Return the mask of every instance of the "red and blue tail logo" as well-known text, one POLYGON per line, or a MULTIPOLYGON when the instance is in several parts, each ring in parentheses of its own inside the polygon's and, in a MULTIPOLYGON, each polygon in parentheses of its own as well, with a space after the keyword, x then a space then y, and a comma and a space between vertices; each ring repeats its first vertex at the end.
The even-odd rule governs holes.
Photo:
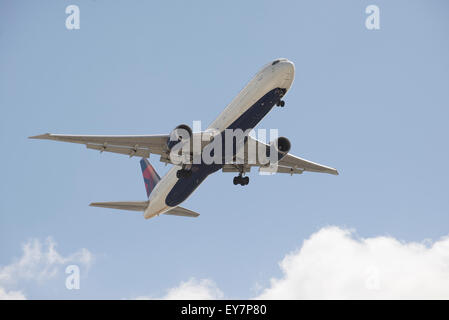
POLYGON ((142 158, 140 162, 143 176, 147 194, 147 197, 149 197, 151 192, 159 181, 161 180, 159 176, 153 167, 149 162, 147 159, 142 158))

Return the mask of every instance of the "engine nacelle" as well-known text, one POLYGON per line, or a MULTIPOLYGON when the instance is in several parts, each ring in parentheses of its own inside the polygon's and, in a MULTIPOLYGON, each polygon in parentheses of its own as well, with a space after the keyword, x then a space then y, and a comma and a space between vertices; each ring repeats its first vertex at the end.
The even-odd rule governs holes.
POLYGON ((273 140, 267 148, 267 156, 271 162, 277 163, 279 161, 290 151, 291 145, 290 141, 285 137, 280 137, 275 140, 273 140), (274 158, 270 157, 271 153, 271 149, 272 150, 278 154, 273 154, 274 158))
POLYGON ((184 141, 192 138, 193 133, 191 128, 187 125, 183 124, 181 124, 171 131, 170 136, 167 141, 166 143, 168 150, 170 150, 177 144, 184 140, 184 141))

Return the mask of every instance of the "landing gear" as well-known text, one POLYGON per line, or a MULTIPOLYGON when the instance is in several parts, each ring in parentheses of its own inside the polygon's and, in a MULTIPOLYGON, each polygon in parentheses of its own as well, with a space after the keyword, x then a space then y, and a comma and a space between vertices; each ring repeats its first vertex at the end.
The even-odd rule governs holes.
POLYGON ((184 178, 188 178, 192 175, 192 171, 190 170, 185 169, 181 169, 176 172, 176 173, 177 178, 179 179, 184 178))
POLYGON ((249 177, 243 177, 240 173, 239 175, 233 178, 233 184, 235 185, 240 184, 242 186, 247 185, 249 182, 249 177))
POLYGON ((277 106, 284 107, 285 103, 285 101, 281 100, 279 100, 276 104, 277 106))
POLYGON ((279 99, 276 104, 276 106, 284 107, 285 103, 282 99, 282 98, 285 94, 287 90, 283 88, 279 88, 277 89, 276 90, 276 94, 280 95, 279 96, 279 99))

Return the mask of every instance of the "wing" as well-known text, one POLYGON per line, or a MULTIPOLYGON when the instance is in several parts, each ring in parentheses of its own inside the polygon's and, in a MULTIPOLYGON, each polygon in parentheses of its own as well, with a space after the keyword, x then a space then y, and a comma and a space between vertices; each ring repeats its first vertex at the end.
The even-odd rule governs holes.
POLYGON ((32 139, 39 139, 52 140, 82 144, 86 145, 87 148, 96 150, 129 155, 130 156, 138 156, 148 158, 150 153, 162 155, 166 153, 166 142, 170 135, 120 135, 116 136, 108 135, 78 135, 54 134, 46 133, 46 134, 28 137, 32 139))
MULTIPOLYGON (((338 171, 336 169, 307 160, 301 158, 290 154, 287 154, 282 158, 274 168, 268 166, 257 162, 254 164, 245 163, 243 168, 245 172, 249 171, 252 166, 256 166, 260 167, 259 171, 263 172, 265 171, 271 173, 273 172, 295 174, 300 174, 304 171, 327 173, 335 175, 338 175, 338 171)), ((223 168, 223 172, 239 172, 239 165, 231 164, 226 164, 223 168)), ((253 138, 248 135, 248 140, 252 139, 251 143, 255 143, 258 151, 261 147, 264 150, 270 146, 253 138)), ((247 153, 245 153, 245 159, 248 159, 247 153)), ((247 152, 246 147, 244 152, 247 152)))
POLYGON ((287 155, 279 161, 279 166, 281 171, 277 172, 286 173, 300 173, 296 170, 305 171, 325 173, 336 175, 338 175, 338 171, 336 169, 307 160, 301 158, 287 153, 287 155), (288 172, 287 168, 292 172, 288 172))

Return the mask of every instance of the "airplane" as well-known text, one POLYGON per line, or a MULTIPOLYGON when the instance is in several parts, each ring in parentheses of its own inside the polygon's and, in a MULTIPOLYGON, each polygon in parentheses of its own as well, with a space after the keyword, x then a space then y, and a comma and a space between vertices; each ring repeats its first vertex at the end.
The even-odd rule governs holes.
MULTIPOLYGON (((202 161, 197 163, 173 161, 171 151, 177 143, 184 143, 196 135, 188 125, 183 124, 176 127, 170 134, 148 135, 91 135, 45 134, 29 137, 33 139, 42 139, 83 144, 89 149, 141 157, 140 162, 148 200, 144 201, 112 202, 93 202, 90 206, 143 212, 144 219, 148 219, 162 214, 191 217, 196 217, 200 214, 180 206, 197 188, 209 175, 218 171, 239 173, 233 180, 234 185, 238 184, 243 186, 249 184, 249 177, 245 175, 254 167, 259 167, 259 171, 267 167, 267 163, 262 163, 257 159, 254 164, 246 160, 236 163, 213 163, 209 164, 202 161), (167 173, 161 178, 147 159, 151 154, 160 155, 160 161, 173 165, 167 173), (181 131, 188 133, 187 139, 182 137, 181 131)), ((289 153, 291 145, 289 140, 284 137, 280 137, 268 145, 252 137, 247 132, 255 127, 275 106, 284 107, 285 103, 283 98, 290 88, 294 79, 295 70, 294 63, 282 57, 266 64, 247 84, 208 128, 214 132, 218 132, 223 138, 225 130, 233 130, 240 129, 245 132, 244 144, 254 143, 258 150, 275 150, 278 154, 275 170, 276 173, 301 174, 305 171, 325 173, 339 175, 336 169, 300 158, 289 153)), ((207 141, 201 144, 200 153, 204 152, 207 141)), ((233 147, 232 151, 235 157, 237 149, 233 147)))

